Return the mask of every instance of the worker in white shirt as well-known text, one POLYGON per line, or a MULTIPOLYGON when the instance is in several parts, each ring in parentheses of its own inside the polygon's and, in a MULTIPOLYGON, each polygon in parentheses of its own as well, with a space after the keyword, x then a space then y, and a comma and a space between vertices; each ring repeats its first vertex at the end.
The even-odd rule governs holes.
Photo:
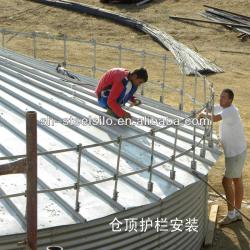
MULTIPOLYGON (((232 104, 234 97, 234 92, 230 89, 225 89, 221 92, 220 99, 220 105, 215 106, 214 110, 213 121, 216 122, 221 121, 220 126, 219 133, 225 157, 225 173, 222 182, 227 200, 232 204, 238 209, 240 210, 243 197, 243 191, 242 172, 246 158, 247 150, 247 143, 245 137, 241 119, 240 117, 239 110, 232 104)), ((228 202, 228 213, 219 223, 221 226, 230 224, 231 223, 242 219, 240 213, 236 210, 228 202)), ((203 112, 198 115, 198 118, 203 118, 207 115, 203 112)), ((207 118, 212 119, 212 115, 210 113, 207 118)))

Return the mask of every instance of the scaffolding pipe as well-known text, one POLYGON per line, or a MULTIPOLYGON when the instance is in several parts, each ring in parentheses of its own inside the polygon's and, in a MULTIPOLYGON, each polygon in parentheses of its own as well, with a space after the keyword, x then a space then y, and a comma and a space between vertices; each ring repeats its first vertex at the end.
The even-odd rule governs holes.
POLYGON ((66 67, 67 63, 67 35, 65 34, 63 35, 64 49, 64 57, 63 66, 66 67))
POLYGON ((196 109, 196 103, 197 99, 196 101, 197 97, 197 84, 198 76, 198 72, 196 69, 195 74, 194 90, 193 103, 193 111, 197 110, 196 109))
POLYGON ((176 154, 176 149, 178 134, 178 130, 179 126, 177 124, 175 127, 175 136, 174 143, 173 154, 171 158, 172 162, 172 169, 170 171, 170 178, 173 180, 175 180, 175 169, 174 171, 175 166, 176 154))
POLYGON ((80 208, 79 196, 80 188, 79 183, 80 185, 80 178, 81 162, 82 148, 82 144, 79 144, 77 148, 78 154, 77 175, 77 180, 75 184, 76 194, 76 200, 75 207, 75 211, 79 212, 80 208))
POLYGON ((97 70, 96 63, 96 46, 97 48, 96 40, 93 39, 92 41, 93 49, 93 67, 92 68, 93 78, 96 78, 96 68, 97 70))
MULTIPOLYGON (((191 162, 191 169, 196 171, 197 165, 197 163, 195 158, 196 142, 196 125, 194 125, 193 130, 193 144, 192 146, 193 158, 191 162)), ((195 119, 196 115, 196 113, 194 110, 193 112, 193 116, 195 119)))
POLYGON ((215 94, 213 90, 213 87, 211 87, 211 96, 210 94, 211 98, 211 121, 210 134, 209 143, 209 147, 213 148, 213 125, 214 121, 213 123, 214 113, 214 100, 215 94))
POLYGON ((2 48, 5 48, 5 31, 6 33, 5 29, 3 29, 1 30, 2 36, 2 48))
POLYGON ((152 128, 151 133, 152 140, 151 145, 151 151, 150 164, 148 169, 149 175, 148 187, 148 191, 152 192, 153 190, 152 174, 152 168, 154 160, 154 153, 155 137, 155 132, 152 128))
POLYGON ((32 32, 32 37, 33 41, 32 39, 33 43, 33 56, 36 60, 37 56, 37 50, 36 46, 37 48, 36 37, 37 37, 36 32, 32 32))
POLYGON ((119 145, 118 152, 117 161, 116 174, 114 176, 115 183, 114 187, 113 196, 113 200, 117 201, 118 195, 117 187, 118 183, 119 173, 120 162, 121 154, 122 138, 123 137, 119 137, 118 136, 117 141, 119 145))
MULTIPOLYGON (((141 66, 142 68, 145 67, 145 56, 146 58, 145 50, 142 50, 141 53, 141 66)), ((141 95, 144 96, 144 84, 142 84, 141 87, 141 95)))
POLYGON ((185 67, 183 62, 182 65, 182 78, 180 92, 180 97, 179 110, 182 111, 183 111, 184 107, 184 92, 185 78, 184 69, 185 67))
POLYGON ((207 100, 206 93, 207 95, 206 91, 206 86, 207 88, 206 84, 207 86, 206 81, 206 76, 203 76, 203 91, 204 103, 207 103, 207 100))
POLYGON ((161 85, 161 91, 160 102, 163 103, 164 103, 164 92, 165 88, 166 74, 167 66, 166 68, 167 64, 167 57, 166 54, 163 58, 163 81, 161 85))
POLYGON ((119 55, 118 62, 119 67, 122 67, 122 46, 120 43, 118 47, 119 53, 118 57, 119 55))

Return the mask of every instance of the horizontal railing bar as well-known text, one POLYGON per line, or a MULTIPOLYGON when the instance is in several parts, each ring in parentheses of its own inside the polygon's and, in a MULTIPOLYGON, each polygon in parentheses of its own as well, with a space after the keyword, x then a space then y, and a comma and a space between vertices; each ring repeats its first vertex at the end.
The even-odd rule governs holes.
MULTIPOLYGON (((78 147, 74 147, 70 148, 57 150, 48 151, 39 153, 37 153, 38 156, 43 155, 52 154, 56 154, 66 152, 73 151, 78 149, 78 147)), ((0 157, 0 160, 14 159, 26 157, 28 155, 24 154, 22 155, 18 155, 8 156, 0 157)))
MULTIPOLYGON (((169 158, 169 159, 156 164, 152 166, 152 169, 156 168, 162 165, 170 162, 184 155, 192 150, 192 148, 191 148, 187 150, 181 153, 180 153, 173 158, 169 158)), ((45 189, 37 191, 37 193, 43 193, 60 191, 70 189, 75 189, 75 185, 70 185, 72 186, 68 186, 59 188, 49 189, 45 189)), ((80 187, 83 187, 98 184, 104 182, 109 181, 114 179, 114 177, 111 177, 100 180, 86 183, 79 184, 80 187)), ((120 174, 116 176, 119 178, 120 178, 148 171, 148 166, 143 168, 142 168, 139 170, 123 174, 120 174)), ((0 196, 0 199, 4 199, 11 198, 15 197, 20 196, 26 195, 26 193, 18 193, 16 194, 7 195, 3 196, 0 196)), ((199 139, 201 140, 197 143, 195 143, 195 147, 199 145, 201 143, 202 139, 199 139)))

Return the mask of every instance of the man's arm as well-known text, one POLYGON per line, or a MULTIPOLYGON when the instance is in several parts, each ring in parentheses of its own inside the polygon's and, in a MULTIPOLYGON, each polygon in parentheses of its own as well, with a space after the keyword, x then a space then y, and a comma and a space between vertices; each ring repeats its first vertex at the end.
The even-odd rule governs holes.
MULTIPOLYGON (((212 120, 212 114, 210 113, 207 115, 203 112, 198 115, 198 119, 204 118, 208 118, 208 119, 212 120)), ((222 120, 222 116, 219 114, 217 115, 213 115, 213 122, 217 122, 221 120, 222 120)))

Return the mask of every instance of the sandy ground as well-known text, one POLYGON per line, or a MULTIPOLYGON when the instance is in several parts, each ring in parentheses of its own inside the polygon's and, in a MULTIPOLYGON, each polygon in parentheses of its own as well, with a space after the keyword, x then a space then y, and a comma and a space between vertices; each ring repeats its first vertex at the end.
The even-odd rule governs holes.
MULTIPOLYGON (((213 82, 216 90, 217 100, 221 90, 226 87, 235 90, 235 104, 240 110, 249 147, 250 135, 250 124, 249 103, 250 90, 248 86, 250 79, 250 55, 243 52, 250 52, 250 39, 244 42, 237 38, 238 33, 226 29, 220 26, 205 24, 191 25, 169 19, 168 16, 175 15, 196 18, 202 18, 198 15, 205 9, 204 4, 222 8, 250 16, 250 0, 232 0, 224 1, 214 0, 206 1, 184 0, 156 0, 140 9, 130 5, 105 5, 96 0, 77 1, 107 8, 119 12, 127 14, 152 24, 165 31, 181 42, 192 48, 224 69, 225 73, 208 76, 209 80, 213 82), (221 50, 236 51, 241 51, 241 54, 224 52, 221 50)), ((98 41, 113 44, 121 44, 127 47, 152 51, 161 54, 170 55, 148 36, 125 27, 97 18, 53 8, 22 0, 0 0, 0 27, 12 30, 27 32, 35 31, 46 32, 56 35, 66 34, 71 37, 78 37, 85 40, 94 39, 98 41)), ((250 227, 246 220, 242 223, 236 223, 229 227, 222 229, 217 228, 213 249, 249 249, 250 227)), ((209 175, 210 182, 219 192, 223 193, 221 182, 223 171, 224 160, 222 156, 209 175)), ((244 205, 243 211, 250 217, 250 175, 249 166, 250 152, 248 156, 243 175, 245 189, 244 200, 249 203, 244 205)), ((12 35, 6 38, 6 46, 11 49, 31 53, 30 44, 25 44, 12 35)), ((44 41, 40 41, 39 58, 46 58, 50 55, 61 55, 62 51, 44 41)), ((71 60, 77 63, 81 60, 83 55, 87 56, 86 50, 80 50, 72 44, 72 50, 69 55, 71 60)), ((160 71, 157 64, 149 60, 148 67, 152 78, 156 78, 160 71)), ((102 55, 100 64, 105 65, 110 59, 110 53, 101 50, 102 55)), ((177 82, 176 70, 170 67, 168 82, 177 82)), ((132 56, 133 60, 127 59, 127 67, 138 67, 139 59, 132 56)), ((221 204, 219 212, 219 219, 226 211, 225 203, 219 199, 214 202, 221 204)), ((165 101, 171 103, 175 100, 168 95, 165 101)))

